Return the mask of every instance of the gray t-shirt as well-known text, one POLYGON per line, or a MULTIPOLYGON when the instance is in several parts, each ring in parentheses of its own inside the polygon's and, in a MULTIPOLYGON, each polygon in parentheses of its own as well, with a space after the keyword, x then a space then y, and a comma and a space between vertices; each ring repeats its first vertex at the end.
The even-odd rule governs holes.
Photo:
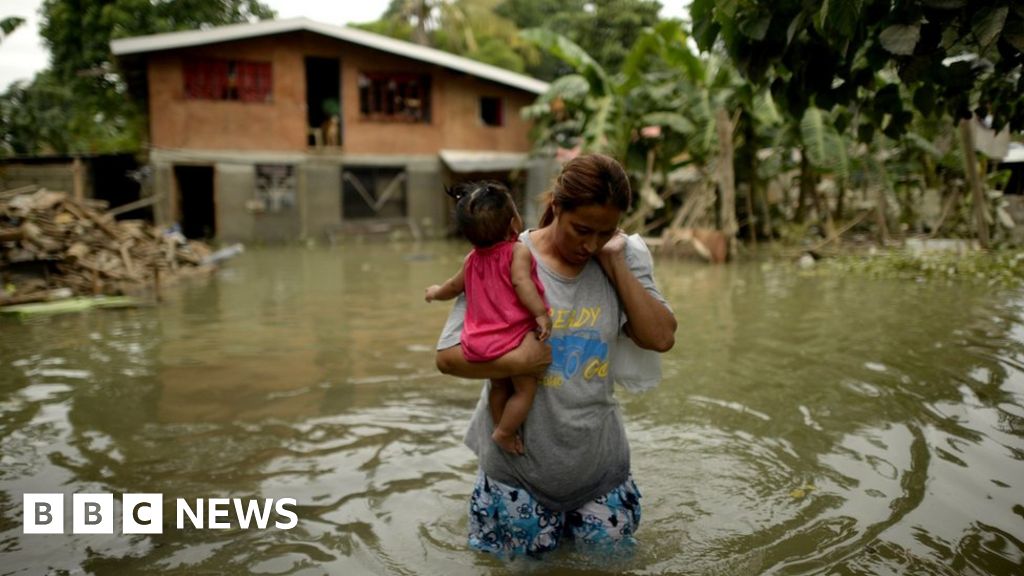
MULTIPOLYGON (((613 383, 609 364, 619 331, 626 320, 616 292, 595 259, 591 259, 577 277, 567 278, 549 269, 538 256, 527 231, 519 239, 531 250, 543 285, 553 324, 550 340, 553 360, 539 386, 523 429, 525 456, 508 455, 490 439, 494 428, 487 401, 489 382, 484 388, 465 435, 465 444, 478 456, 482 470, 496 481, 526 488, 541 504, 556 512, 572 510, 597 497, 605 494, 625 481, 630 469, 630 453, 618 403, 613 395, 613 383)), ((465 309, 464 297, 456 300, 436 347, 442 350, 459 344, 465 309)), ((626 261, 631 271, 654 297, 666 303, 655 285, 650 260, 643 258, 626 248, 626 261)))

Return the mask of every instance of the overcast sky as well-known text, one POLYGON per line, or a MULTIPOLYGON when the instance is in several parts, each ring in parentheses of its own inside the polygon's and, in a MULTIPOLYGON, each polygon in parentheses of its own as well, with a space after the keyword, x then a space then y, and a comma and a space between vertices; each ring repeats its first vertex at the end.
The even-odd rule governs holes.
MULTIPOLYGON (((3 0, 0 4, 0 18, 19 15, 27 21, 12 34, 0 43, 0 91, 5 90, 13 81, 32 78, 36 72, 47 66, 49 55, 38 34, 39 16, 38 12, 43 0, 3 0)), ((320 0, 263 0, 283 18, 303 16, 326 23, 341 24, 376 20, 388 6, 390 0, 347 0, 343 2, 335 2, 320 0)), ((662 9, 662 17, 682 17, 684 11, 683 6, 689 4, 689 0, 662 0, 662 4, 667 6, 662 9)))

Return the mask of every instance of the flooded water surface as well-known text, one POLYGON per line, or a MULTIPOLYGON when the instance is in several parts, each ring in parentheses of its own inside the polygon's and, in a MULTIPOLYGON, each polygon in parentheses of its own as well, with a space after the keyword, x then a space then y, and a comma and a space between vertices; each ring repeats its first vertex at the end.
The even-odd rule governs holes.
POLYGON ((633 473, 643 493, 639 544, 632 554, 594 560, 569 546, 541 560, 498 561, 466 548, 466 503, 476 472, 475 458, 460 442, 481 384, 439 375, 432 352, 449 305, 423 303, 423 288, 454 273, 466 248, 461 244, 365 244, 315 249, 250 250, 211 277, 173 286, 158 307, 0 320, 0 574, 581 574, 1021 574, 1024 563, 1024 294, 972 285, 801 276, 791 265, 743 264, 715 268, 666 260, 657 261, 657 280, 679 317, 678 345, 664 357, 665 381, 646 395, 619 394, 633 451, 633 473), (68 510, 74 493, 114 493, 119 513, 122 493, 160 493, 165 501, 162 535, 123 535, 119 516, 112 535, 72 534, 69 510, 64 535, 22 534, 24 493, 63 493, 68 510), (294 529, 176 529, 175 504, 178 498, 296 499, 294 529))

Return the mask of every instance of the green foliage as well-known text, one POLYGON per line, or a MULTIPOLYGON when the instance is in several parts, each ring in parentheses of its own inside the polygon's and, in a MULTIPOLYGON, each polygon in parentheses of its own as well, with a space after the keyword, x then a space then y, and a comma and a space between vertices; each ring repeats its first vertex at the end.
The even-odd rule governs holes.
POLYGON ((585 76, 578 74, 570 74, 561 77, 552 82, 547 93, 541 96, 541 100, 545 102, 550 102, 556 98, 569 102, 578 104, 583 103, 585 99, 589 94, 591 90, 591 84, 585 76))
POLYGON ((570 148, 579 145, 585 150, 610 153, 642 170, 646 163, 647 149, 657 146, 662 170, 670 169, 669 160, 686 150, 703 159, 712 154, 716 140, 711 95, 699 84, 710 78, 724 90, 737 78, 699 60, 688 50, 681 22, 667 21, 643 31, 628 53, 622 71, 612 75, 592 56, 568 38, 544 28, 527 29, 520 34, 544 52, 557 58, 573 71, 550 84, 550 90, 526 111, 526 116, 537 121, 539 143, 570 148), (661 135, 655 138, 640 138, 639 133, 645 126, 662 126, 661 135))
POLYGON ((607 70, 615 71, 620 68, 629 51, 645 28, 655 25, 658 21, 659 2, 640 0, 597 0, 589 2, 582 2, 583 6, 577 7, 566 6, 552 20, 547 26, 553 30, 563 31, 576 43, 590 54, 607 70))
POLYGON ((522 31, 519 36, 562 61, 586 79, 591 88, 596 94, 601 96, 610 94, 613 90, 607 72, 594 58, 581 47, 565 36, 544 28, 537 28, 522 31))
MULTIPOLYGON (((711 50, 719 40, 742 73, 756 85, 770 85, 775 98, 796 119, 812 104, 829 112, 836 104, 859 110, 871 125, 896 140, 907 130, 914 116, 900 97, 898 85, 914 94, 912 103, 921 114, 964 118, 977 108, 982 116, 992 114, 997 130, 1007 123, 1015 130, 1024 129, 1024 9, 1010 0, 971 2, 964 0, 913 0, 893 3, 886 0, 812 0, 803 2, 766 0, 694 0, 691 10, 695 38, 702 49, 711 50), (884 72, 899 74, 888 86, 878 87, 878 74, 884 72)), ((863 141, 870 141, 875 130, 858 127, 863 141)))
POLYGON ((879 34, 879 40, 883 48, 887 51, 895 55, 902 56, 907 56, 912 55, 916 46, 920 39, 920 24, 907 25, 893 24, 882 30, 879 34))
POLYGON ((538 98, 537 104, 523 111, 526 117, 538 121, 536 141, 542 146, 550 143, 567 148, 581 145, 585 150, 606 152, 621 158, 624 144, 622 132, 625 125, 619 115, 622 110, 621 94, 605 70, 579 46, 563 36, 543 28, 523 30, 519 37, 561 60, 576 72, 554 81, 546 93, 538 98))
POLYGON ((103 152, 137 150, 142 144, 145 122, 144 113, 127 97, 127 87, 115 73, 109 47, 110 39, 250 21, 272 17, 274 12, 258 0, 226 0, 215 2, 195 0, 44 0, 40 33, 51 52, 51 67, 37 75, 32 82, 12 85, 0 98, 0 154, 103 152))
POLYGON ((681 114, 677 112, 654 112, 643 115, 642 120, 643 124, 661 126, 672 130, 680 134, 690 134, 694 132, 696 128, 692 121, 681 114))
POLYGON ((7 17, 0 19, 0 40, 4 39, 12 33, 24 23, 24 19, 19 17, 11 16, 13 17, 7 17))
POLYGON ((493 65, 519 72, 525 70, 525 60, 534 56, 524 49, 518 39, 516 26, 495 10, 502 0, 393 0, 379 21, 357 25, 363 29, 433 47, 493 65))
POLYGON ((820 275, 853 275, 887 279, 902 279, 920 281, 951 281, 979 283, 991 286, 1016 287, 1024 284, 1024 250, 969 251, 962 254, 955 252, 933 252, 917 253, 904 249, 861 255, 850 254, 822 260, 815 268, 805 273, 820 275))
POLYGON ((800 130, 804 150, 814 167, 833 172, 844 181, 849 175, 849 164, 846 151, 846 144, 833 125, 831 121, 823 110, 812 106, 806 110, 800 124, 800 130))
POLYGON ((507 42, 500 38, 488 36, 478 39, 478 49, 469 55, 473 59, 519 73, 524 73, 526 68, 524 58, 507 42))
MULTIPOLYGON (((884 0, 695 0, 691 6, 694 37, 701 48, 713 54, 724 52, 755 89, 767 88, 784 113, 776 144, 788 148, 798 141, 813 170, 803 170, 796 217, 805 217, 809 203, 815 212, 831 207, 808 192, 814 190, 818 173, 831 172, 840 184, 835 203, 837 215, 843 205, 841 193, 849 187, 869 191, 874 203, 901 222, 892 228, 898 236, 905 229, 939 225, 945 233, 978 229, 963 190, 964 166, 954 129, 960 118, 988 117, 997 131, 1008 124, 1015 131, 1024 127, 1024 9, 1009 0, 909 0, 901 3, 884 0), (925 221, 916 216, 924 190, 940 195, 942 217, 925 221), (847 140, 855 135, 860 145, 847 140)), ((983 207, 988 221, 1003 217, 997 205, 983 207)), ((749 156, 749 152, 738 147, 738 157, 749 156)), ((829 229, 828 215, 819 214, 829 229)))
POLYGON ((413 42, 413 28, 407 21, 392 19, 383 19, 370 22, 348 24, 349 27, 360 29, 382 35, 409 42, 413 42))
POLYGON ((324 114, 328 116, 337 116, 341 114, 341 109, 339 100, 334 98, 330 98, 325 100, 321 103, 321 108, 324 114))
POLYGON ((29 154, 37 151, 44 152, 67 149, 69 132, 61 128, 67 124, 63 112, 72 99, 70 92, 54 79, 52 73, 46 72, 37 75, 31 83, 21 81, 13 83, 0 100, 0 123, 3 127, 3 131, 0 135, 4 149, 9 153, 18 154, 29 154))
MULTIPOLYGON (((604 69, 614 74, 623 67, 629 51, 646 28, 659 24, 660 2, 648 0, 504 0, 495 10, 520 29, 543 28, 561 34, 588 54, 604 69)), ((563 63, 549 54, 536 59, 527 58, 527 72, 536 77, 550 81, 570 71, 563 63)))
POLYGON ((937 148, 933 142, 914 132, 908 132, 905 136, 907 142, 919 151, 927 154, 937 160, 941 160, 944 156, 942 152, 937 148))
POLYGON ((274 11, 258 0, 223 0, 216 2, 197 0, 154 1, 150 0, 44 0, 40 34, 51 52, 53 69, 61 78, 70 79, 80 75, 108 71, 110 62, 109 43, 111 39, 164 32, 198 29, 202 27, 252 21, 274 17, 274 11))
POLYGON ((0 155, 24 155, 78 152, 111 152, 137 150, 144 131, 145 120, 138 110, 119 93, 114 92, 110 101, 101 100, 107 95, 102 92, 76 93, 70 84, 63 82, 51 70, 43 70, 30 82, 15 82, 0 97, 0 155))

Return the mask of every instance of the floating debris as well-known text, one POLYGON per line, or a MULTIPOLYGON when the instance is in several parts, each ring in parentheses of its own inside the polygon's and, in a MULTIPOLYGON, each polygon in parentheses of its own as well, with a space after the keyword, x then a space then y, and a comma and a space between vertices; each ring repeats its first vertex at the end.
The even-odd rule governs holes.
POLYGON ((806 496, 812 491, 816 489, 815 485, 806 484, 801 487, 795 489, 790 492, 790 497, 797 500, 802 499, 806 496))
POLYGON ((166 283, 183 274, 209 270, 210 248, 204 243, 186 239, 179 234, 168 234, 141 220, 116 220, 106 211, 108 204, 103 200, 74 198, 65 193, 40 189, 33 186, 0 192, 0 272, 3 288, 0 292, 0 306, 52 302, 85 295, 117 296, 153 288, 158 294, 161 281, 166 283))

